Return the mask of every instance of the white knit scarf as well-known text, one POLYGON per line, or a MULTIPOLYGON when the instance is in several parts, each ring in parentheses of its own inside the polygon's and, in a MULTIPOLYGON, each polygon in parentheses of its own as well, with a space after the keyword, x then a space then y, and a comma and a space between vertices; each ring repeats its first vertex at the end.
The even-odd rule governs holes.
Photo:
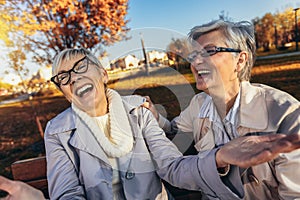
POLYGON ((116 91, 109 89, 107 89, 106 95, 108 99, 109 110, 110 118, 110 138, 107 138, 103 132, 100 128, 95 118, 91 117, 85 112, 81 110, 72 103, 72 108, 75 112, 86 124, 97 139, 97 140, 104 151, 109 157, 120 157, 125 155, 131 151, 133 146, 133 136, 130 124, 120 95, 116 91))

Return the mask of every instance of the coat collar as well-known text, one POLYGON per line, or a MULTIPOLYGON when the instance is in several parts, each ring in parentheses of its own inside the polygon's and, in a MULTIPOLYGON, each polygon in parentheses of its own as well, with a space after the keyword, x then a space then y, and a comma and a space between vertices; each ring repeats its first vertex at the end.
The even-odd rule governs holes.
POLYGON ((245 82, 241 82, 241 97, 240 108, 238 114, 239 121, 238 126, 241 126, 253 129, 264 129, 267 127, 268 123, 268 112, 265 97, 265 93, 262 87, 258 87, 254 85, 252 85, 248 82, 244 81, 245 82))
MULTIPOLYGON (((69 108, 68 108, 64 111, 51 120, 48 125, 51 126, 51 129, 47 130, 47 134, 51 135, 66 132, 72 130, 77 129, 76 125, 78 124, 74 123, 77 121, 76 116, 73 112, 74 112, 70 106, 69 108)), ((133 110, 139 107, 144 103, 145 99, 145 98, 142 97, 137 95, 130 95, 128 96, 122 96, 123 103, 125 109, 128 114, 131 114, 133 110)))
MULTIPOLYGON (((63 112, 58 115, 53 119, 49 122, 51 126, 51 128, 48 133, 50 135, 54 134, 58 134, 59 137, 65 137, 65 133, 71 133, 72 130, 77 130, 73 134, 68 136, 69 138, 68 143, 75 148, 89 153, 97 157, 102 160, 106 163, 110 165, 110 163, 105 153, 97 142, 96 138, 94 136, 91 131, 84 123, 74 112, 70 107, 63 112)), ((122 97, 125 110, 128 114, 129 119, 130 123, 137 123, 137 119, 136 112, 131 112, 135 109, 141 106, 144 102, 144 98, 136 95, 134 96, 126 96, 122 97)), ((133 137, 137 136, 136 130, 133 127, 133 137)), ((128 160, 128 155, 124 156, 124 160, 128 160)))
MULTIPOLYGON (((263 88, 258 85, 253 85, 246 81, 241 82, 240 96, 240 100, 239 107, 237 113, 237 127, 244 127, 252 129, 257 129, 261 130, 266 128, 268 124, 268 112, 265 97, 265 93, 263 88)), ((201 105, 199 113, 199 117, 205 118, 209 118, 208 109, 214 109, 214 106, 209 106, 210 102, 212 101, 210 96, 204 93, 204 101, 203 99, 201 105), (210 107, 203 107, 203 105, 207 105, 210 107)))

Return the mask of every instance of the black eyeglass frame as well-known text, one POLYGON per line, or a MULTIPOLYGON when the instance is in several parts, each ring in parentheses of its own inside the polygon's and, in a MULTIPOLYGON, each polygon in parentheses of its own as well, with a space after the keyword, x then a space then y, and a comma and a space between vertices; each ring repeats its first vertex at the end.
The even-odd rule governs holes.
POLYGON ((65 85, 69 84, 69 83, 71 79, 71 72, 73 72, 77 74, 81 74, 86 72, 87 71, 89 66, 88 65, 89 61, 90 61, 87 56, 84 56, 84 57, 74 63, 72 68, 70 70, 61 72, 56 75, 52 77, 51 78, 50 80, 56 85, 57 85, 60 89, 61 85, 65 85), (84 71, 80 71, 80 72, 75 70, 75 69, 78 64, 79 63, 84 60, 87 59, 87 65, 85 70, 84 71), (61 75, 62 74, 68 74, 68 78, 69 77, 67 82, 63 84, 60 84, 62 83, 56 81, 55 79, 57 79, 59 75, 61 75))
POLYGON ((195 50, 189 54, 188 53, 187 59, 189 62, 193 62, 198 55, 201 55, 203 57, 209 57, 214 55, 220 52, 234 52, 239 53, 243 50, 237 49, 236 49, 225 47, 210 46, 205 48, 204 48, 200 51, 195 50))

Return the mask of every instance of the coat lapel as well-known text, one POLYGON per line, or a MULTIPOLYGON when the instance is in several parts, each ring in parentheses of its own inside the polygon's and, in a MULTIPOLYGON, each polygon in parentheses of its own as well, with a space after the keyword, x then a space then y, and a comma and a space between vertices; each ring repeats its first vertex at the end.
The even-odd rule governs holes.
POLYGON ((266 128, 267 128, 268 122, 268 112, 265 97, 265 95, 262 88, 257 87, 253 86, 248 82, 242 82, 241 85, 241 99, 239 113, 238 118, 239 116, 239 122, 238 126, 246 127, 251 129, 262 130, 266 128))
POLYGON ((119 165, 120 169, 118 170, 125 172, 131 171, 130 165, 133 158, 134 150, 136 150, 136 140, 138 137, 138 132, 137 128, 132 128, 134 127, 138 127, 137 117, 135 113, 136 111, 137 110, 132 110, 133 108, 128 104, 124 102, 124 107, 126 111, 128 114, 128 118, 130 125, 131 123, 131 128, 133 136, 133 142, 134 140, 133 146, 133 150, 128 153, 128 154, 124 156, 119 158, 119 165))
POLYGON ((70 143, 73 147, 86 152, 96 157, 101 160, 110 165, 110 163, 105 153, 98 143, 96 139, 90 130, 78 116, 77 118, 74 114, 74 118, 76 130, 72 137, 70 139, 70 143))

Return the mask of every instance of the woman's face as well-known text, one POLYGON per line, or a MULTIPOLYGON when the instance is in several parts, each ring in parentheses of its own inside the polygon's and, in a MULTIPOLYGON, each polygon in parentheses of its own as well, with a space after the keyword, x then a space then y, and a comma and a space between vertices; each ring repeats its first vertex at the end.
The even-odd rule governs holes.
MULTIPOLYGON (((234 88, 239 87, 239 82, 237 74, 237 70, 238 56, 233 56, 233 53, 229 52, 218 52, 213 55, 205 57, 205 56, 198 55, 195 59, 191 64, 191 70, 193 74, 196 81, 196 85, 197 89, 201 90, 209 94, 220 92, 224 93, 234 88)), ((199 37, 196 41, 197 46, 197 51, 201 51, 203 49, 211 49, 215 47, 219 47, 232 48, 227 46, 224 41, 224 35, 219 31, 213 31, 199 37)))
POLYGON ((86 71, 84 70, 83 73, 76 73, 73 71, 70 72, 71 77, 69 83, 65 85, 61 85, 60 87, 64 95, 69 101, 73 103, 79 108, 87 113, 92 116, 97 116, 105 114, 107 111, 107 101, 105 93, 105 88, 104 83, 107 83, 108 77, 106 72, 101 66, 101 68, 88 59, 87 57, 81 61, 80 60, 86 56, 84 55, 77 55, 67 61, 63 60, 60 67, 58 73, 65 72, 73 68, 76 69, 85 69, 87 67, 86 71))

